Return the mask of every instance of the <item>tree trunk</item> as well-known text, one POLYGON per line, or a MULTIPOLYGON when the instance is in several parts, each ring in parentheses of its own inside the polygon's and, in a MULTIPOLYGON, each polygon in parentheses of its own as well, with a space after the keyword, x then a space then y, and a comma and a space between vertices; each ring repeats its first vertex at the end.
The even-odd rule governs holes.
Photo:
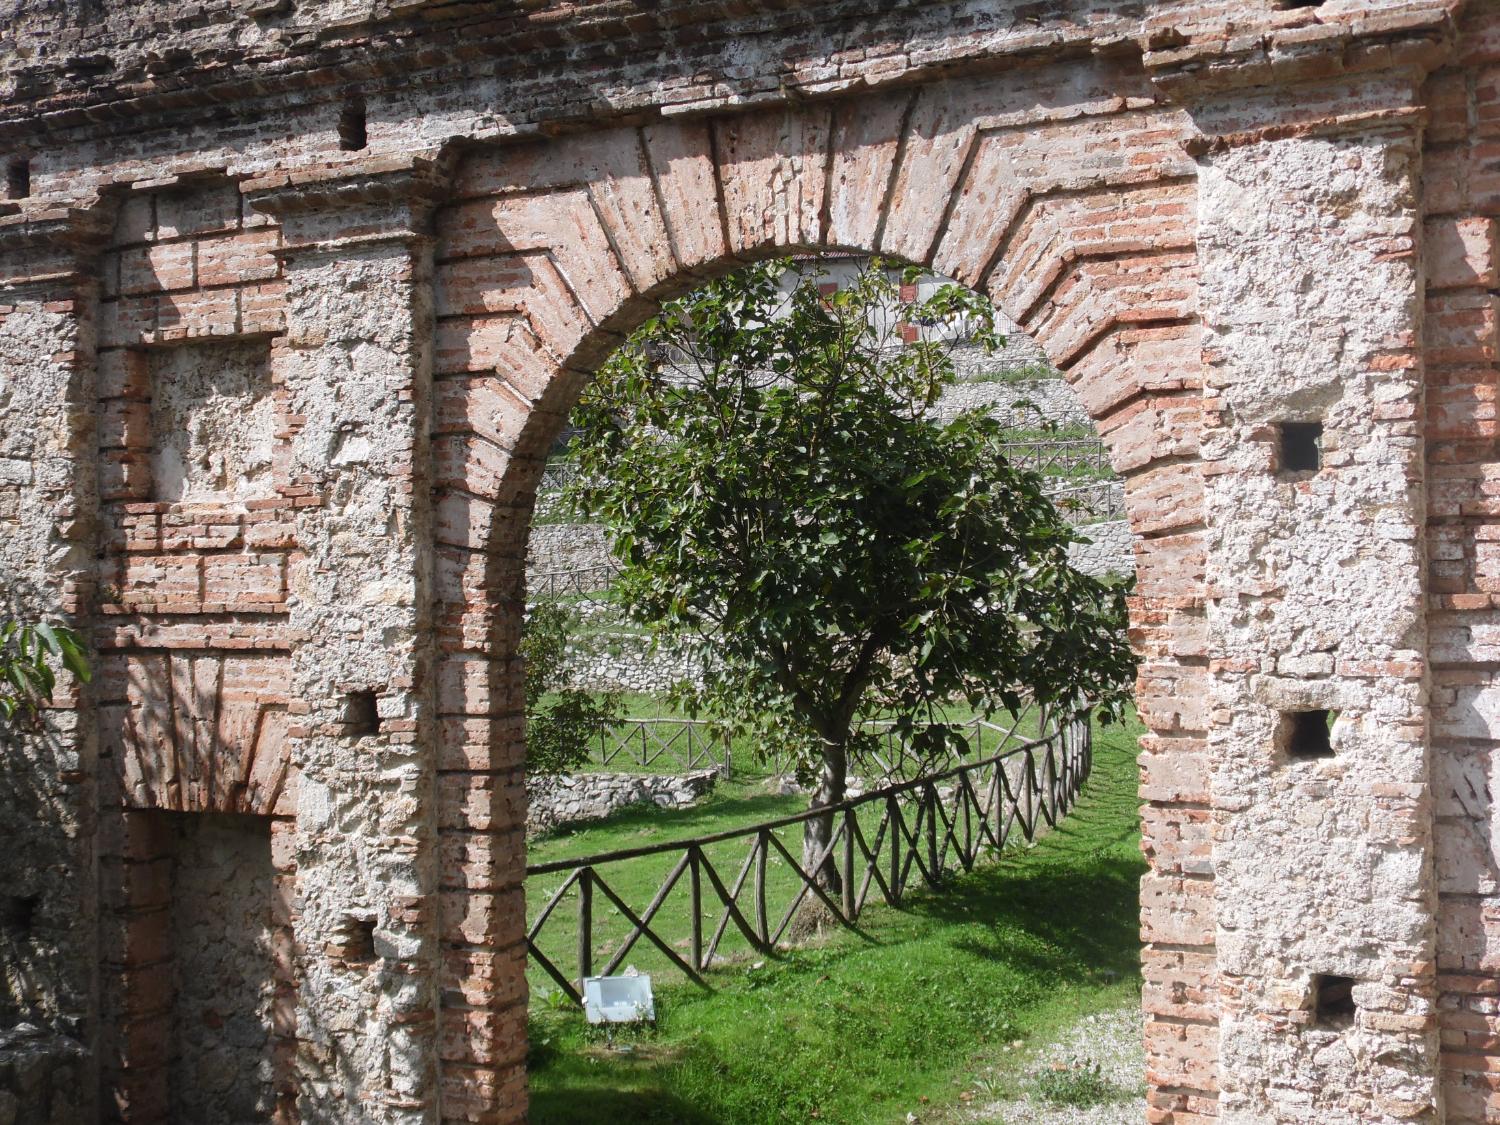
MULTIPOLYGON (((809 809, 816 810, 837 804, 845 800, 848 767, 846 743, 825 743, 818 786, 809 802, 809 809)), ((803 869, 811 873, 818 857, 827 849, 834 832, 835 816, 830 813, 805 820, 802 862, 803 869)), ((835 850, 828 854, 815 873, 817 883, 832 895, 841 892, 842 886, 835 850)))

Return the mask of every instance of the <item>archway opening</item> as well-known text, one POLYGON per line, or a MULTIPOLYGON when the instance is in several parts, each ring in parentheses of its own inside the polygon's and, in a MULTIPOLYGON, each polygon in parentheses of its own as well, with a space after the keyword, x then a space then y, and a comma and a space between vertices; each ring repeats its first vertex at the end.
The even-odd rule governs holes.
MULTIPOLYGON (((877 992, 908 976, 906 1011, 940 1009, 957 981, 986 963, 1004 965, 992 986, 1020 994, 1029 988, 1000 929, 1035 938, 1048 909, 1034 900, 1016 917, 997 907, 995 857, 1014 864, 1066 817, 1093 762, 1093 741, 1059 711, 1022 704, 997 724, 995 712, 955 696, 931 722, 959 729, 963 737, 936 754, 913 753, 910 728, 882 739, 854 765, 827 848, 812 860, 795 838, 815 780, 805 766, 756 741, 766 732, 714 712, 701 688, 713 644, 675 645, 628 601, 651 587, 619 579, 632 549, 590 515, 587 475, 601 464, 586 428, 600 423, 597 403, 560 427, 539 486, 526 566, 530 629, 546 629, 550 680, 537 696, 605 697, 602 711, 570 710, 594 724, 581 757, 528 777, 531 847, 528 907, 536 1111, 545 1120, 569 1120, 583 1023, 570 1009, 589 1000, 587 980, 649 973, 665 1007, 699 1012, 699 1031, 744 1018, 749 991, 777 991, 794 1019, 805 1001, 785 994, 809 960, 878 979, 877 992), (894 945, 952 942, 971 924, 992 931, 958 957, 936 958, 931 973, 872 966, 871 952, 890 928, 894 945), (804 925, 809 907, 843 926, 804 925)), ((1001 457, 1023 468, 1080 534, 1068 550, 1069 565, 1127 583, 1134 565, 1118 480, 1088 413, 1038 347, 1011 323, 1000 323, 1003 345, 995 351, 962 319, 938 323, 928 302, 952 283, 936 275, 876 263, 891 280, 892 302, 867 317, 885 351, 939 344, 951 377, 921 412, 934 429, 970 410, 985 415, 1002 434, 1001 457)), ((1114 914, 1059 942, 1053 963, 1033 974, 1091 987, 1098 972, 1115 984, 1136 974, 1139 859, 1126 847, 1107 874, 1091 870, 1114 914)), ((731 1121, 765 1111, 766 1074, 748 1071, 732 1078, 740 1093, 720 1101, 690 1079, 666 1093, 684 1099, 682 1109, 731 1121)), ((870 260, 841 255, 794 261, 777 284, 788 295, 808 277, 826 303, 858 287, 870 260)), ((1107 805, 1082 832, 1134 825, 1133 735, 1109 744, 1107 805)), ((973 1038, 1009 1052, 1038 1017, 1027 998, 998 1015, 959 1014, 973 1038)), ((813 1089, 776 1081, 776 1102, 819 1116, 851 1096, 882 1103, 862 1082, 813 1089)), ((680 383, 702 375, 705 357, 688 349, 660 348, 650 360, 680 383)), ((848 982, 841 1004, 855 1025, 887 1006, 848 982)), ((1067 1099, 1096 1078, 1105 1097, 1124 1087, 1084 1067, 1051 1093, 1067 1099)), ((531 735, 547 721, 528 684, 531 735)), ((695 1060, 733 1056, 724 1037, 695 1060)), ((621 1031, 620 1040, 642 1050, 638 1031, 621 1031)), ((1121 1021, 1123 1037, 1134 1040, 1133 1017, 1121 1021)))

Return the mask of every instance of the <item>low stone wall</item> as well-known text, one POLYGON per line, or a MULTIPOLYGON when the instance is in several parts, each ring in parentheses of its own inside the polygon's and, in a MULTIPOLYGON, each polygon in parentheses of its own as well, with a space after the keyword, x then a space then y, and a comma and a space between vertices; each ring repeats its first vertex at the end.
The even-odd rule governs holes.
POLYGON ((71 1039, 23 1023, 0 1033, 0 1125, 79 1125, 85 1118, 86 1051, 82 1045, 71 1039))
POLYGON ((577 639, 568 645, 565 664, 570 686, 591 691, 620 691, 659 695, 685 679, 696 682, 700 679, 697 662, 681 652, 666 650, 652 651, 649 638, 643 634, 621 630, 601 632, 577 639))
POLYGON ((565 825, 604 819, 625 808, 648 804, 663 808, 684 808, 697 803, 712 791, 721 774, 717 767, 676 775, 627 774, 598 772, 542 777, 529 777, 526 783, 528 802, 527 835, 532 836, 565 825))
POLYGON ((947 388, 932 409, 933 416, 941 421, 947 421, 962 411, 981 408, 1007 428, 1035 429, 1045 422, 1068 427, 1081 427, 1093 432, 1094 422, 1070 386, 1062 379, 1039 379, 1034 381, 1014 382, 995 381, 959 382, 947 388))
POLYGON ((1078 530, 1090 539, 1090 543, 1070 545, 1069 561, 1076 569, 1096 577, 1108 575, 1124 577, 1134 573, 1134 539, 1127 520, 1115 520, 1081 526, 1078 530))
POLYGON ((583 570, 611 565, 613 561, 608 540, 601 525, 590 523, 541 523, 533 526, 528 547, 528 571, 533 574, 539 573, 583 570))

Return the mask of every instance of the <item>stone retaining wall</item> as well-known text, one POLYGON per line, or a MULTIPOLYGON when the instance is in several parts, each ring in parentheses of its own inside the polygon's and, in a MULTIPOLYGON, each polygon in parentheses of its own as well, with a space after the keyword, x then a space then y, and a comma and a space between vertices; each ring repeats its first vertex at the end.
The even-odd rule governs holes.
MULTIPOLYGON (((934 418, 945 422, 964 410, 986 408, 991 415, 1008 427, 1031 429, 1047 424, 1063 427, 1081 427, 1093 432, 1093 422, 1073 389, 1061 378, 1043 378, 1020 382, 988 381, 961 381, 948 388, 933 409, 934 418)), ((572 522, 534 523, 528 546, 528 574, 574 571, 607 565, 613 560, 607 539, 597 524, 572 522)), ((954 352, 955 365, 969 378, 977 371, 996 371, 997 356, 987 356, 977 348, 959 348, 954 352)), ((1004 357, 1015 368, 1041 361, 1026 359, 1036 347, 1018 335, 1004 357)), ((544 518, 552 510, 555 494, 544 492, 538 495, 538 513, 544 518)))
POLYGON ((961 411, 982 408, 1006 427, 1032 429, 1047 423, 1065 427, 1080 427, 1094 433, 1094 422, 1074 390, 1063 380, 1055 377, 1021 381, 960 381, 947 388, 933 408, 933 417, 945 422, 961 411))
POLYGON ((538 523, 533 526, 528 547, 528 574, 547 572, 575 571, 610 565, 613 559, 608 540, 601 526, 596 523, 538 523))
POLYGON ((527 836, 533 836, 566 825, 603 819, 631 806, 651 804, 661 808, 685 808, 697 803, 710 793, 723 773, 716 767, 675 775, 635 774, 597 772, 528 778, 526 785, 528 800, 527 836))
POLYGON ((1072 545, 1069 550, 1069 561, 1077 569, 1096 577, 1108 575, 1124 577, 1134 573, 1134 539, 1127 520, 1122 519, 1086 525, 1079 529, 1092 542, 1072 545))
MULTIPOLYGON (((627 628, 610 629, 609 622, 620 620, 618 608, 608 603, 583 601, 573 609, 598 631, 575 633, 567 647, 565 665, 569 686, 594 691, 622 691, 661 694, 683 679, 696 679, 696 663, 683 653, 667 650, 652 651, 647 636, 627 628)), ((1128 576, 1134 571, 1134 538, 1125 519, 1085 525, 1079 530, 1092 541, 1070 547, 1069 560, 1083 572, 1096 576, 1128 576)), ((535 531, 576 530, 585 550, 590 542, 602 550, 604 541, 595 525, 559 525, 539 528, 535 531)), ((544 549, 552 552, 563 535, 548 535, 544 549)))

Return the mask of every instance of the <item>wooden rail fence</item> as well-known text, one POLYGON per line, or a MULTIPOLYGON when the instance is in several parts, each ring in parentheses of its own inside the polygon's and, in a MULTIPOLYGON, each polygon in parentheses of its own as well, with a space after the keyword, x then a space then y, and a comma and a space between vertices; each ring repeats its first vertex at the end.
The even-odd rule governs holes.
MULTIPOLYGON (((1098 439, 1070 439, 1057 441, 1035 440, 1002 443, 999 450, 1015 465, 1035 471, 1045 476, 1075 476, 1083 473, 1113 475, 1113 469, 1103 442, 1098 439)), ((575 462, 567 458, 552 457, 544 467, 539 492, 546 493, 559 491, 578 478, 578 469, 575 462)))
POLYGON ((591 748, 590 762, 605 766, 631 765, 646 768, 670 766, 673 772, 684 772, 714 766, 732 772, 732 750, 729 737, 719 725, 699 720, 671 718, 620 719, 611 726, 600 729, 591 748))
POLYGON ((717 834, 528 866, 528 893, 543 903, 528 925, 528 957, 576 1004, 583 977, 614 974, 643 940, 688 979, 706 987, 703 973, 734 944, 767 955, 781 946, 803 905, 816 899, 828 916, 852 930, 872 896, 896 907, 916 885, 938 889, 955 869, 971 870, 984 853, 999 853, 1019 832, 1029 842, 1043 826, 1054 827, 1072 806, 1092 765, 1091 727, 1086 709, 1044 726, 1044 735, 980 760, 891 786, 827 807, 717 834), (834 826, 826 847, 805 868, 800 859, 800 827, 813 817, 831 815, 834 826), (642 906, 638 869, 632 877, 629 864, 667 864, 642 906), (626 882, 636 886, 637 905, 627 901, 626 882), (562 881, 549 891, 541 887, 559 875, 562 881))
MULTIPOLYGON (((661 718, 624 718, 599 729, 590 747, 589 764, 618 768, 624 766, 685 772, 714 766, 731 775, 734 765, 731 739, 719 723, 665 716, 661 718)), ((868 760, 855 763, 854 772, 886 779, 910 780, 933 764, 915 755, 905 743, 893 723, 876 721, 865 725, 878 736, 868 760)), ((1007 725, 978 717, 948 725, 966 741, 969 756, 984 757, 1020 740, 1017 733, 1036 714, 1029 708, 1022 711, 1019 719, 1007 725)), ((776 772, 792 772, 793 764, 773 758, 766 763, 776 772)))
POLYGON ((1039 440, 1008 442, 1001 444, 1001 452, 1015 465, 1035 471, 1044 476, 1073 476, 1083 473, 1113 475, 1113 469, 1103 442, 1098 439, 1076 439, 1056 441, 1039 440))

